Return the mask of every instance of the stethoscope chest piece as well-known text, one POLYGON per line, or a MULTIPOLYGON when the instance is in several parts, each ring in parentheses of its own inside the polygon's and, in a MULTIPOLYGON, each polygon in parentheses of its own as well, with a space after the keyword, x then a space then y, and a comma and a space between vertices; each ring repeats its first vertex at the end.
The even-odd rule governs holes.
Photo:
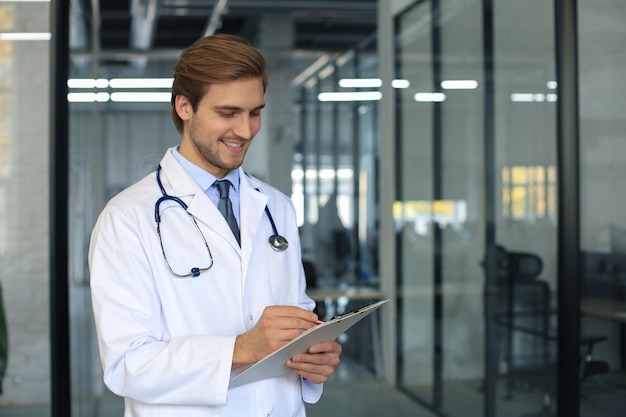
POLYGON ((275 234, 274 234, 270 236, 268 240, 269 244, 273 250, 280 252, 285 251, 288 247, 288 242, 283 236, 275 234))

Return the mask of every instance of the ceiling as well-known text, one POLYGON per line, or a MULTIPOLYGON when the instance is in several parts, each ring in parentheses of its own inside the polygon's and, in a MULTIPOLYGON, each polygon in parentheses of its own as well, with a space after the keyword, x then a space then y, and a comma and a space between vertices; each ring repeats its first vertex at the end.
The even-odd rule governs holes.
POLYGON ((275 0, 271 1, 257 0, 71 0, 72 8, 70 20, 70 47, 73 60, 73 76, 90 76, 96 67, 99 74, 115 76, 146 76, 151 63, 168 61, 168 66, 177 59, 180 51, 197 39, 209 33, 229 33, 243 36, 254 45, 258 44, 261 16, 268 13, 279 13, 288 15, 294 23, 294 43, 292 51, 296 68, 304 69, 324 53, 341 53, 347 51, 367 39, 372 39, 376 31, 377 0, 275 0))

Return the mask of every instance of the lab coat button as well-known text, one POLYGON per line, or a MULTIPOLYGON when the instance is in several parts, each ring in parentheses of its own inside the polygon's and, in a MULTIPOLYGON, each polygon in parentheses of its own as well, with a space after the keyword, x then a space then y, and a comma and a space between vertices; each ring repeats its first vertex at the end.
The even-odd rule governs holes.
POLYGON ((250 319, 252 322, 253 318, 253 315, 250 315, 249 317, 249 321, 250 319))

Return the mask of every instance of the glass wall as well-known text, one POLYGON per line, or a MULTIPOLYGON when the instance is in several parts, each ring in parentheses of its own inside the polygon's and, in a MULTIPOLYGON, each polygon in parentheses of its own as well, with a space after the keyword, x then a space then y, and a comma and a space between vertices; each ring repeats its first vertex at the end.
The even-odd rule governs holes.
POLYGON ((494 171, 492 186, 495 222, 496 268, 492 283, 499 295, 493 298, 495 312, 489 323, 495 334, 491 351, 496 357, 487 359, 498 367, 498 379, 493 395, 494 415, 510 416, 525 413, 554 413, 559 408, 556 403, 557 381, 557 305, 558 279, 557 274, 556 139, 557 113, 555 88, 556 64, 554 4, 533 0, 523 5, 516 2, 494 2, 493 17, 493 87, 494 159, 491 163, 494 171))
POLYGON ((428 403, 434 402, 433 383, 435 379, 435 367, 442 365, 436 360, 434 302, 435 287, 433 282, 434 266, 434 241, 428 237, 432 236, 433 166, 433 117, 437 104, 433 101, 417 102, 414 97, 418 93, 433 93, 432 17, 429 3, 423 2, 406 11, 397 22, 396 51, 398 63, 397 79, 407 81, 407 88, 395 90, 400 110, 398 114, 396 151, 397 159, 396 172, 397 192, 394 215, 398 257, 398 273, 401 278, 398 289, 400 325, 398 329, 399 335, 399 380, 402 386, 411 388, 412 392, 428 403))
POLYGON ((377 254, 376 246, 378 241, 376 181, 377 155, 376 112, 376 101, 336 97, 331 95, 365 92, 373 88, 350 86, 355 82, 378 82, 375 56, 372 50, 363 49, 357 52, 348 51, 300 85, 298 115, 299 125, 294 167, 292 196, 301 221, 304 258, 314 263, 320 286, 336 286, 376 282, 377 254))
MULTIPOLYGON (((73 411, 75 416, 104 415, 123 415, 123 400, 114 395, 104 386, 95 336, 89 286, 89 273, 87 261, 87 253, 92 229, 98 214, 108 200, 124 188, 155 169, 167 147, 176 145, 179 137, 171 121, 168 103, 82 103, 72 102, 70 106, 69 177, 70 183, 69 230, 70 257, 69 284, 71 316, 72 351, 72 396, 75 401, 73 411)), ((76 56, 71 56, 71 79, 98 79, 81 71, 76 56)), ((157 76, 165 77, 168 72, 164 69, 162 73, 157 76)))
POLYGON ((398 247, 399 344, 398 382, 411 396, 448 416, 481 415, 515 416, 554 409, 556 349, 555 305, 556 283, 556 194, 555 174, 556 134, 554 24, 552 5, 544 2, 495 2, 487 14, 484 1, 454 2, 432 0, 415 2, 397 15, 395 26, 397 78, 408 80, 408 88, 396 90, 397 116, 397 192, 394 210, 398 247), (489 272, 489 253, 494 253, 494 270, 489 272))
POLYGON ((0 204, 0 415, 50 415, 50 383, 49 268, 49 91, 50 47, 49 4, 44 2, 0 2, 0 107, 0 204))
MULTIPOLYGON (((378 157, 377 106, 380 83, 374 44, 367 43, 361 47, 346 52, 322 66, 299 86, 297 118, 299 124, 294 161, 292 198, 302 221, 301 226, 304 260, 309 272, 309 293, 318 303, 318 314, 327 319, 333 315, 383 297, 379 291, 378 260, 379 237, 377 180, 378 157)), ((347 336, 366 343, 344 341, 344 352, 380 375, 382 371, 379 343, 372 335, 377 328, 363 324, 351 329, 347 336)))
POLYGON ((395 89, 396 119, 396 199, 393 210, 398 251, 398 338, 397 379, 400 387, 421 403, 447 416, 482 415, 491 416, 564 415, 556 400, 564 384, 576 388, 577 382, 558 381, 558 369, 574 367, 580 382, 580 416, 616 416, 625 405, 625 335, 626 222, 620 204, 623 191, 621 151, 624 141, 622 84, 616 81, 625 66, 623 48, 623 8, 620 2, 580 2, 578 23, 580 150, 580 259, 560 259, 557 242, 566 235, 559 227, 557 152, 559 148, 557 110, 559 85, 555 66, 559 46, 555 42, 560 3, 532 2, 456 2, 433 0, 417 1, 394 11, 395 78, 406 80, 407 89, 395 89), (578 328, 576 317, 558 319, 560 284, 580 278, 580 337, 572 363, 559 363, 559 322, 578 328), (576 263, 578 276, 559 276, 559 263, 576 263))
POLYGON ((626 86, 620 81, 626 64, 626 53, 623 46, 626 39, 626 30, 622 22, 626 17, 626 9, 620 0, 604 1, 579 1, 579 36, 580 165, 581 257, 581 337, 590 343, 591 351, 584 351, 585 365, 581 370, 581 415, 587 417, 599 415, 621 415, 626 406, 626 277, 626 213, 623 208, 626 186, 623 180, 626 170, 622 155, 626 150, 626 114, 623 110, 626 103, 626 86))

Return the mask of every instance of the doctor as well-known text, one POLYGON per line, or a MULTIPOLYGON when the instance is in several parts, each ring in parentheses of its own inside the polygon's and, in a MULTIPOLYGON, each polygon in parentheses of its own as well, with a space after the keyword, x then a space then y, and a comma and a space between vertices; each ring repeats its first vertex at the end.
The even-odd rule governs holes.
POLYGON ((340 362, 341 345, 333 341, 320 343, 286 362, 292 372, 285 376, 272 378, 229 389, 230 373, 256 362, 316 324, 318 318, 312 311, 315 303, 306 295, 295 210, 290 200, 274 188, 246 174, 241 167, 250 144, 260 128, 267 79, 262 55, 239 37, 217 34, 197 41, 183 52, 175 68, 172 92, 172 117, 182 137, 180 146, 168 149, 156 170, 112 199, 101 213, 94 228, 89 251, 92 300, 99 348, 106 386, 125 399, 125 417, 155 416, 277 416, 284 417, 305 416, 304 402, 317 402, 322 394, 322 386, 340 362), (232 230, 218 206, 231 204, 236 223, 232 230), (224 197, 215 182, 227 178, 228 203, 224 197))

